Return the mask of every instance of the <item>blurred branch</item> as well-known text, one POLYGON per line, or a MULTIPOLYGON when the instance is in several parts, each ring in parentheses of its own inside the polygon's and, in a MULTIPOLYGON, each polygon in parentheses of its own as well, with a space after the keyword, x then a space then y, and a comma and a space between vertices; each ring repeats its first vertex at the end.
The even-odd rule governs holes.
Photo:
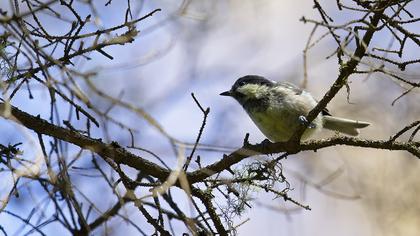
POLYGON ((6 106, 5 104, 0 102, 0 115, 4 118, 12 120, 38 133, 48 135, 73 144, 85 149, 92 151, 105 158, 110 158, 116 162, 116 163, 125 164, 164 181, 169 175, 169 171, 153 163, 128 152, 116 143, 107 144, 103 143, 101 139, 95 139, 72 130, 71 130, 52 124, 45 120, 31 115, 16 108, 11 106, 11 116, 5 116, 6 106))

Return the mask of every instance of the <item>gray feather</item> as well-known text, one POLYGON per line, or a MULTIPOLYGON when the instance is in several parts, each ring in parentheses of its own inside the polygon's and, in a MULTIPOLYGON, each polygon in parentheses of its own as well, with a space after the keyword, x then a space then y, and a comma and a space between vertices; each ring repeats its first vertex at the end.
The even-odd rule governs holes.
POLYGON ((359 133, 358 129, 360 128, 364 128, 370 125, 370 123, 366 122, 359 121, 342 118, 330 116, 323 116, 323 126, 324 128, 336 131, 350 135, 355 136, 357 136, 359 133))

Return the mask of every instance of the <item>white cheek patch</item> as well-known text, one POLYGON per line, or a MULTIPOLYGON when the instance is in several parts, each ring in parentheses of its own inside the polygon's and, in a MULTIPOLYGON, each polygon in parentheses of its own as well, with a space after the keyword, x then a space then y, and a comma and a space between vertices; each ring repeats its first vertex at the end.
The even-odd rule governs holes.
POLYGON ((237 87, 237 92, 238 92, 244 95, 245 97, 250 98, 255 98, 257 99, 261 97, 265 94, 267 93, 267 91, 268 87, 255 84, 247 84, 243 86, 238 88, 237 87))

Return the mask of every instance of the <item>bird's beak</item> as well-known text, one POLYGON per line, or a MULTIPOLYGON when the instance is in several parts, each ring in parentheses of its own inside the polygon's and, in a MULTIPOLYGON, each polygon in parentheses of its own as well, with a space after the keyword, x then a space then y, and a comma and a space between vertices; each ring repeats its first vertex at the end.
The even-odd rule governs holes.
POLYGON ((230 91, 226 91, 219 94, 222 96, 231 96, 234 94, 230 91))

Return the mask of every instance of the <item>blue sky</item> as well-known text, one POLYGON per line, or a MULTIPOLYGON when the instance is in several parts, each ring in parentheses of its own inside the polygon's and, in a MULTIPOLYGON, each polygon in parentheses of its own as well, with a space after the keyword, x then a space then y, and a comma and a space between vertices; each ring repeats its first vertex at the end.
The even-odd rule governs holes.
MULTIPOLYGON (((145 109, 174 137, 185 142, 194 141, 202 121, 202 115, 190 95, 193 91, 202 105, 212 108, 202 141, 207 144, 237 147, 241 145, 245 133, 251 133, 251 142, 259 142, 265 139, 235 100, 219 96, 220 92, 227 90, 238 77, 248 74, 259 74, 278 81, 290 81, 299 85, 303 77, 303 66, 302 53, 312 26, 299 21, 300 17, 318 18, 311 1, 277 1, 273 0, 251 1, 204 1, 200 4, 194 1, 182 14, 177 11, 182 1, 162 1, 145 4, 139 15, 143 15, 157 7, 163 9, 152 17, 139 24, 140 34, 134 43, 123 46, 113 46, 104 50, 114 57, 112 61, 95 52, 91 53, 92 61, 78 63, 81 71, 97 71, 98 75, 93 80, 97 86, 114 97, 124 92, 122 99, 145 109)), ((411 157, 402 153, 350 148, 330 148, 313 153, 304 153, 285 160, 283 164, 292 171, 285 173, 294 185, 292 195, 312 207, 312 211, 300 211, 287 214, 283 210, 292 206, 261 192, 255 193, 256 203, 242 218, 251 220, 238 229, 239 235, 388 235, 414 235, 420 231, 418 209, 408 209, 415 201, 415 189, 406 190, 416 185, 418 163, 411 157), (345 171, 327 188, 345 195, 361 195, 358 200, 347 200, 326 195, 310 186, 306 186, 293 175, 294 170, 314 182, 319 182, 341 167, 345 171), (396 198, 403 203, 397 207, 391 206, 396 198), (395 190, 390 191, 389 186, 397 186, 395 190), (408 193, 401 197, 400 192, 408 193)), ((375 124, 362 132, 362 137, 384 139, 420 115, 418 110, 412 110, 418 92, 405 97, 393 107, 391 103, 403 90, 384 76, 351 76, 351 100, 354 104, 347 104, 344 90, 328 105, 334 114, 355 119, 366 120, 375 124)), ((309 81, 307 90, 320 99, 339 73, 337 58, 324 59, 336 46, 334 41, 327 39, 318 44, 309 54, 309 81)), ((139 129, 136 140, 138 145, 153 150, 160 155, 166 157, 169 164, 175 165, 175 157, 166 139, 139 117, 123 109, 114 109, 112 114, 126 124, 139 129)), ((48 117, 49 107, 42 103, 48 96, 47 91, 34 89, 35 100, 30 101, 23 91, 12 103, 28 112, 48 117)), ((125 6, 115 2, 108 8, 99 6, 100 25, 105 27, 123 22, 125 6)), ((4 120, 0 120, 4 143, 18 141, 23 138, 21 132, 16 132, 16 126, 4 120)), ((129 133, 111 125, 110 130, 114 139, 126 146, 129 142, 129 133)), ((335 11, 335 1, 324 8, 331 11, 338 24, 349 16, 335 11)), ((204 162, 211 163, 222 157, 220 153, 199 152, 204 162)), ((93 199, 102 186, 91 190, 90 184, 82 181, 77 182, 93 199)), ((85 85, 80 86, 97 105, 103 109, 107 105, 90 93, 85 85)), ((44 21, 51 29, 59 32, 64 29, 46 16, 44 21)), ((380 34, 374 41, 382 44, 390 39, 380 34)), ((108 206, 114 201, 107 198, 100 198, 101 205, 108 206)), ((13 221, 3 215, 2 223, 10 227, 13 221)), ((406 50, 409 55, 418 55, 418 48, 411 50, 410 45, 406 50)), ((14 200, 10 207, 20 211, 18 201, 14 200)), ((418 77, 414 66, 405 72, 418 77)), ((29 144, 25 149, 25 155, 33 155, 29 144)), ((138 218, 136 210, 130 209, 128 215, 138 218)), ((99 137, 104 134, 100 128, 93 132, 99 137)), ((94 29, 99 26, 91 24, 86 30, 94 29)), ((334 135, 325 131, 321 137, 334 135)), ((412 9, 420 9, 416 1, 412 9)), ((125 229, 124 225, 117 224, 121 229, 125 229)), ((81 164, 90 162, 82 159, 81 164)), ((51 228, 51 232, 59 229, 51 228)))

